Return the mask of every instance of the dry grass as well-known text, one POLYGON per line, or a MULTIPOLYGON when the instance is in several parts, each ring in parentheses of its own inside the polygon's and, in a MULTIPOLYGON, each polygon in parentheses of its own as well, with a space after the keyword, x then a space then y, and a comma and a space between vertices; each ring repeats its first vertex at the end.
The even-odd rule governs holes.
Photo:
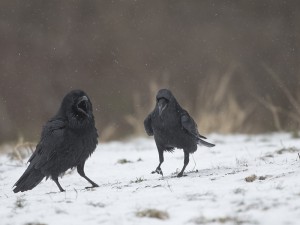
POLYGON ((9 153, 9 157, 13 160, 17 160, 21 162, 23 162, 23 160, 31 155, 35 149, 36 145, 36 143, 28 142, 24 142, 24 139, 22 138, 20 138, 15 146, 13 146, 12 150, 13 151, 9 153))
POLYGON ((232 217, 228 216, 215 218, 207 218, 203 216, 197 218, 190 221, 196 224, 232 224, 237 225, 246 224, 250 224, 253 222, 245 220, 241 218, 236 217, 232 217))
POLYGON ((124 158, 125 159, 119 159, 117 162, 117 164, 123 164, 132 163, 132 161, 128 160, 124 158))
POLYGON ((169 219, 169 214, 167 212, 155 209, 147 209, 140 211, 136 212, 136 216, 139 217, 145 217, 154 218, 158 219, 163 220, 169 219))
MULTIPOLYGON (((263 64, 263 66, 266 71, 271 77, 276 84, 280 89, 287 100, 291 107, 288 107, 288 109, 284 108, 281 106, 275 105, 275 104, 270 96, 266 96, 266 98, 262 98, 257 96, 254 96, 261 104, 269 110, 273 118, 274 124, 276 129, 280 131, 281 130, 283 130, 284 125, 280 118, 281 114, 284 118, 289 118, 289 121, 294 124, 299 128, 300 122, 300 91, 296 92, 298 93, 293 94, 288 86, 280 79, 279 75, 274 72, 270 67, 265 64, 263 64)), ((297 132, 298 135, 298 131, 293 130, 293 132, 297 132)))
POLYGON ((258 180, 263 181, 261 180, 265 180, 270 177, 272 177, 270 175, 266 175, 264 176, 260 176, 259 175, 258 180))
POLYGON ((25 207, 26 205, 26 200, 24 198, 18 197, 15 203, 15 209, 21 209, 25 207))
POLYGON ((205 82, 199 85, 198 93, 197 98, 195 103, 196 107, 196 114, 195 118, 197 123, 200 127, 200 129, 206 132, 216 132, 225 133, 236 132, 241 130, 245 130, 245 123, 248 119, 251 114, 254 110, 254 104, 249 104, 245 107, 241 106, 238 101, 236 95, 231 88, 231 84, 239 64, 232 63, 225 74, 220 78, 213 76, 208 77, 205 82))
POLYGON ((288 148, 283 148, 276 151, 277 154, 291 153, 295 153, 300 152, 300 150, 294 147, 290 147, 288 148))
POLYGON ((131 183, 140 183, 144 181, 145 181, 147 180, 142 177, 138 177, 140 178, 136 178, 136 180, 133 180, 129 182, 131 183))
POLYGON ((257 178, 257 177, 254 173, 253 175, 246 177, 245 180, 247 182, 252 182, 256 180, 257 178))
POLYGON ((259 96, 254 96, 260 104, 267 108, 270 112, 272 116, 274 123, 275 128, 279 131, 282 130, 282 125, 280 119, 280 114, 281 108, 274 105, 274 104, 270 96, 269 95, 264 98, 258 97, 259 96))
MULTIPOLYGON (((236 96, 231 89, 231 83, 238 65, 233 62, 229 67, 227 72, 220 78, 211 75, 204 83, 199 84, 198 93, 195 102, 183 102, 188 111, 193 108, 195 109, 195 115, 194 117, 201 130, 207 132, 213 132, 228 133, 238 131, 244 129, 244 125, 250 115, 254 110, 254 104, 248 104, 247 107, 243 107, 239 104, 236 96)), ((136 92, 133 96, 134 114, 125 116, 125 119, 130 126, 134 129, 134 134, 137 135, 144 134, 143 120, 154 107, 155 101, 154 102, 155 96, 160 86, 168 86, 168 79, 164 79, 162 85, 158 85, 158 82, 152 81, 149 86, 150 95, 148 102, 151 104, 143 105, 146 99, 141 99, 140 95, 136 92)))
MULTIPOLYGON (((195 100, 188 100, 182 104, 191 114, 199 126, 199 130, 203 133, 208 133, 215 132, 222 133, 245 132, 251 132, 264 129, 265 124, 256 124, 250 121, 253 114, 261 111, 257 106, 262 105, 269 111, 272 117, 274 128, 279 131, 289 126, 286 121, 287 117, 295 126, 293 127, 299 127, 300 123, 300 92, 292 94, 291 90, 280 79, 278 75, 265 65, 263 65, 274 81, 280 88, 287 100, 290 104, 292 109, 285 109, 280 105, 276 105, 274 100, 269 95, 264 97, 253 95, 254 99, 246 99, 247 102, 241 101, 237 92, 234 88, 237 73, 242 68, 238 63, 232 62, 222 76, 217 76, 214 74, 207 76, 199 84, 195 100)), ((125 116, 125 120, 133 129, 133 135, 138 135, 145 134, 143 124, 144 119, 153 108, 155 103, 154 99, 159 87, 170 87, 168 79, 164 79, 164 81, 158 82, 154 81, 150 82, 149 89, 149 99, 142 99, 138 93, 133 94, 133 113, 125 116), (151 104, 144 104, 146 102, 151 104)), ((294 133, 295 137, 299 137, 299 133, 294 133)))

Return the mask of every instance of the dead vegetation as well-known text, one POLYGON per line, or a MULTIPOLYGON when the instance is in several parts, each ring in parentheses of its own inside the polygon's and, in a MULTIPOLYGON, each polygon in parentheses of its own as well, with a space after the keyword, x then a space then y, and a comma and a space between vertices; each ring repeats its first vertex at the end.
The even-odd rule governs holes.
POLYGON ((155 209, 144 209, 146 210, 142 210, 138 211, 135 213, 137 217, 139 217, 144 218, 142 217, 154 218, 162 220, 166 220, 169 219, 169 214, 165 211, 163 211, 155 209))
MULTIPOLYGON (((205 80, 199 84, 198 92, 196 90, 196 97, 181 103, 192 115, 199 126, 201 126, 201 130, 206 133, 215 132, 226 133, 242 131, 246 130, 245 126, 249 126, 248 130, 251 130, 252 123, 246 123, 253 112, 256 104, 252 103, 251 104, 241 105, 238 100, 237 97, 232 88, 232 84, 239 64, 235 63, 231 63, 229 66, 227 71, 221 76, 207 76, 205 80)), ((133 103, 134 109, 132 114, 125 116, 125 120, 133 129, 136 135, 144 134, 143 122, 145 118, 151 111, 154 108, 156 92, 162 87, 169 87, 169 79, 166 75, 160 82, 152 81, 149 86, 149 100, 142 99, 138 93, 133 93, 133 103), (147 106, 144 102, 148 102, 147 106)))
POLYGON ((104 208, 105 206, 106 205, 100 202, 88 202, 87 205, 89 205, 93 207, 100 208, 104 208))
MULTIPOLYGON (((291 106, 287 110, 280 105, 276 105, 278 101, 273 100, 271 96, 267 95, 262 97, 258 95, 250 94, 255 100, 247 101, 246 104, 240 100, 233 86, 238 72, 241 67, 238 63, 232 62, 222 76, 207 76, 199 85, 195 98, 190 98, 182 104, 192 115, 203 133, 217 132, 221 133, 244 132, 254 132, 258 130, 264 130, 261 124, 254 124, 250 119, 254 112, 262 111, 258 106, 261 105, 267 109, 271 114, 274 126, 276 130, 281 131, 287 128, 287 119, 295 125, 291 129, 293 138, 300 138, 298 131, 300 124, 300 93, 293 93, 289 88, 272 69, 263 64, 263 66, 267 72, 272 78, 275 83, 281 90, 291 106)), ((149 93, 148 105, 143 104, 146 100, 141 98, 137 92, 133 96, 133 105, 134 107, 133 114, 125 116, 125 120, 134 130, 134 134, 145 134, 142 121, 152 109, 155 103, 154 96, 160 87, 169 87, 169 80, 165 79, 160 83, 152 81, 149 86, 149 93)))
POLYGON ((265 180, 270 177, 272 176, 266 175, 264 176, 260 176, 259 175, 258 180, 265 180))
POLYGON ((295 138, 299 138, 298 132, 300 121, 300 92, 295 93, 293 94, 291 90, 274 70, 265 64, 262 65, 266 71, 282 92, 290 106, 288 109, 281 106, 275 104, 270 96, 266 96, 266 98, 255 96, 256 99, 265 107, 269 110, 272 116, 274 123, 275 128, 280 131, 287 127, 283 123, 282 115, 285 119, 288 118, 290 124, 295 124, 290 127, 292 134, 295 138))
POLYGON ((283 148, 276 151, 276 153, 282 155, 280 154, 289 153, 295 153, 300 151, 300 150, 294 147, 290 147, 288 148, 283 148))
POLYGON ((12 151, 8 153, 10 159, 12 160, 16 160, 22 162, 23 162, 24 159, 28 157, 34 152, 36 145, 35 143, 29 142, 24 142, 24 139, 22 138, 20 138, 16 145, 12 148, 12 151))
POLYGON ((252 182, 256 180, 257 178, 257 177, 254 173, 253 175, 246 177, 245 180, 247 182, 252 182))
POLYGON ((26 200, 24 198, 20 197, 19 196, 16 200, 15 205, 15 209, 21 209, 25 207, 26 205, 26 200))
POLYGON ((275 153, 276 154, 280 155, 288 153, 295 153, 296 155, 296 152, 299 158, 300 158, 299 154, 300 150, 300 149, 299 149, 295 147, 287 147, 289 148, 284 147, 280 149, 275 151, 276 152, 269 152, 264 155, 265 156, 260 157, 260 159, 264 160, 270 158, 268 159, 273 158, 274 158, 275 153))
POLYGON ((212 218, 207 218, 203 216, 199 216, 201 217, 196 218, 191 221, 192 222, 196 224, 209 224, 213 223, 226 224, 232 224, 237 225, 253 223, 253 222, 237 217, 226 216, 222 217, 212 218))
POLYGON ((133 183, 140 183, 145 181, 147 180, 142 177, 138 177, 140 178, 136 178, 136 180, 134 180, 130 181, 131 185, 133 183))
POLYGON ((133 162, 124 158, 125 159, 119 159, 117 162, 117 164, 122 164, 133 163, 133 162))
MULTIPOLYGON (((199 126, 203 121, 203 132, 225 132, 243 129, 246 133, 252 126, 268 126, 268 122, 262 124, 248 119, 256 101, 249 96, 249 92, 256 93, 269 92, 274 87, 263 79, 265 72, 258 62, 268 62, 274 71, 281 73, 292 82, 299 76, 299 53, 298 49, 299 35, 298 1, 268 1, 267 7, 263 1, 238 1, 234 4, 228 4, 228 1, 217 1, 213 8, 210 1, 192 1, 183 8, 181 0, 171 5, 175 13, 169 13, 169 2, 162 1, 158 4, 145 5, 139 1, 125 1, 109 4, 104 1, 74 1, 74 8, 62 12, 61 16, 57 16, 57 12, 65 8, 64 1, 48 2, 40 6, 36 4, 25 6, 8 0, 4 0, 4 5, 12 8, 16 15, 3 14, 1 30, 6 38, 1 38, 1 60, 0 141, 14 140, 17 132, 25 134, 27 138, 35 138, 42 124, 58 104, 66 90, 76 87, 85 87, 91 95, 96 109, 95 116, 101 132, 101 141, 133 134, 127 127, 132 126, 135 134, 144 134, 141 124, 145 116, 142 112, 142 107, 134 103, 138 110, 133 109, 130 98, 133 92, 143 93, 147 88, 149 78, 158 79, 165 73, 169 73, 172 78, 171 87, 182 93, 189 92, 183 102, 196 95, 196 83, 199 83, 199 94, 205 91, 205 96, 199 95, 198 99, 216 100, 209 108, 202 108, 203 101, 190 100, 187 104, 195 105, 202 111, 192 110, 198 118, 199 126), (252 90, 245 90, 246 85, 234 84, 235 92, 228 83, 234 83, 235 77, 253 85, 252 90), (222 19, 216 19, 215 8, 222 9, 222 19), (232 77, 225 75, 241 67, 238 78, 236 74, 232 77), (89 9, 83 18, 80 8, 89 9), (123 121, 125 115, 131 115, 135 110, 134 116, 126 116, 127 125, 123 121), (37 35, 28 36, 28 34, 41 34, 40 39, 36 41, 37 35), (42 74, 46 79, 36 79, 38 74, 42 74), (95 24, 100 23, 97 29, 91 25, 91 21, 95 24), (239 95, 248 95, 242 100, 238 99, 239 95), (206 77, 214 77, 210 79, 216 83, 206 81, 206 77), (72 41, 65 41, 68 37, 72 37, 72 41), (131 12, 137 13, 119 13, 120 11, 131 12), (185 15, 189 10, 189 20, 185 15), (259 31, 271 31, 267 34, 259 31), (226 73, 226 67, 232 62, 226 73), (209 25, 213 20, 214 26, 209 25), (44 18, 46 11, 48 16, 44 18), (212 109, 217 106, 217 110, 212 109)), ((289 124, 280 118, 281 112, 285 105, 285 100, 278 100, 270 94, 271 111, 277 128, 283 128, 289 124)), ((289 98, 299 100, 299 90, 295 88, 289 98)), ((267 114, 265 106, 261 106, 257 113, 267 114)), ((289 117, 299 121, 295 116, 296 110, 289 117)), ((154 102, 149 100, 147 108, 154 102)))
POLYGON ((203 131, 208 132, 219 132, 224 133, 237 132, 243 130, 245 131, 246 122, 250 116, 254 109, 254 104, 247 104, 246 106, 242 106, 239 102, 237 98, 238 97, 234 92, 231 85, 234 78, 237 70, 239 66, 237 63, 231 63, 228 68, 226 72, 220 77, 216 76, 211 76, 207 77, 205 81, 205 85, 199 84, 198 92, 196 100, 194 104, 196 107, 195 109, 196 115, 195 117, 196 121, 203 131))
POLYGON ((257 180, 261 181, 266 180, 266 179, 272 177, 269 175, 258 176, 254 174, 253 175, 246 177, 245 180, 247 182, 255 182, 253 181, 257 180))

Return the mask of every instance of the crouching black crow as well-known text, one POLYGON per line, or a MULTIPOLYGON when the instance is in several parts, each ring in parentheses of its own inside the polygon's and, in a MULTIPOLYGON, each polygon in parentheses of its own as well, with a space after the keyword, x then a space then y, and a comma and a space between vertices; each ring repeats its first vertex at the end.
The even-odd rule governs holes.
POLYGON ((177 176, 182 177, 185 169, 189 162, 189 153, 194 153, 197 149, 197 144, 206 146, 207 147, 212 147, 216 145, 207 142, 201 139, 206 139, 205 137, 200 135, 197 128, 197 125, 192 118, 178 103, 173 95, 170 91, 166 89, 162 89, 157 93, 156 100, 156 105, 154 110, 147 117, 144 122, 144 126, 147 133, 150 136, 154 135, 155 140, 159 155, 159 164, 155 171, 151 173, 157 173, 163 175, 163 173, 160 167, 164 160, 164 156, 163 155, 164 151, 172 151, 176 148, 183 149, 184 153, 184 165, 181 171, 177 176))
POLYGON ((85 162, 90 155, 94 152, 98 142, 97 140, 98 136, 93 115, 91 102, 88 96, 81 90, 75 90, 70 92, 65 96, 57 113, 54 117, 47 122, 43 128, 40 140, 28 162, 30 163, 28 167, 20 178, 15 184, 14 193, 21 192, 33 189, 35 187, 42 181, 45 176, 47 180, 50 177, 56 184, 62 193, 64 190, 58 181, 58 177, 70 168, 77 167, 77 172, 91 184, 93 188, 99 186, 91 180, 85 175, 84 168, 85 162))

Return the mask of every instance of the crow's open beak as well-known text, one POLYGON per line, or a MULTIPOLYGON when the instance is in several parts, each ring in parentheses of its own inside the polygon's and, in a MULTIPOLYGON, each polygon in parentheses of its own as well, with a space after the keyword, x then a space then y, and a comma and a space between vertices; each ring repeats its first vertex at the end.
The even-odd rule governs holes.
POLYGON ((168 103, 166 99, 162 98, 161 99, 160 98, 158 102, 159 116, 163 115, 162 114, 162 113, 166 108, 168 103))
POLYGON ((88 117, 89 117, 88 110, 88 101, 89 101, 87 97, 86 96, 82 96, 78 101, 77 106, 78 110, 82 113, 88 117))

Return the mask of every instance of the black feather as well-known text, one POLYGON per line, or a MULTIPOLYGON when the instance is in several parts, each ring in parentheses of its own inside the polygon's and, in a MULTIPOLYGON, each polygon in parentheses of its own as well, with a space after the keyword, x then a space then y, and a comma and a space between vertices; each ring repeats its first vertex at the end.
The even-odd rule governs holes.
POLYGON ((151 115, 149 115, 149 117, 148 115, 144 121, 144 125, 146 132, 149 136, 152 136, 153 135, 153 131, 151 123, 151 115))
POLYGON ((93 115, 91 102, 85 93, 80 90, 73 90, 65 96, 59 109, 56 115, 45 124, 42 131, 41 138, 33 154, 29 159, 29 166, 19 180, 15 184, 14 193, 31 190, 41 182, 44 177, 53 179, 61 191, 65 191, 61 187, 58 181, 58 177, 70 168, 77 167, 79 174, 90 182, 95 187, 98 185, 85 176, 84 169, 84 165, 86 160, 94 151, 98 142, 97 140, 98 136, 93 115))
POLYGON ((153 135, 158 149, 160 163, 154 172, 162 174, 161 168, 160 167, 164 160, 163 153, 165 151, 169 151, 175 148, 180 148, 184 150, 184 155, 185 155, 183 168, 177 176, 182 176, 185 169, 189 161, 189 153, 194 153, 197 149, 197 144, 206 146, 207 147, 212 147, 216 145, 207 142, 201 139, 205 139, 207 138, 199 134, 198 130, 197 125, 193 119, 188 113, 188 112, 181 107, 173 95, 170 90, 165 89, 161 89, 157 94, 156 99, 157 103, 154 110, 147 117, 144 122, 145 129, 148 135, 153 135))

